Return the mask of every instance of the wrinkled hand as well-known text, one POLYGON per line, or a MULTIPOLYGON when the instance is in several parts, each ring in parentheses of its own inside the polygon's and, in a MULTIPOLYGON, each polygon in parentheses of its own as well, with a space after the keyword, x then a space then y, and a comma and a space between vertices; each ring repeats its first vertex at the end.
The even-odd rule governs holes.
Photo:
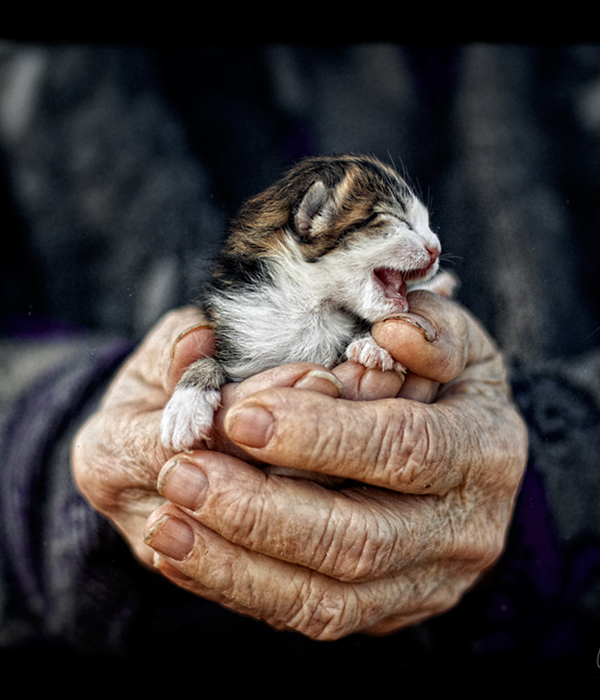
MULTIPOLYGON (((165 450, 159 439, 159 428, 163 409, 187 366, 200 356, 214 354, 214 337, 212 331, 196 308, 190 307, 168 313, 157 325, 123 366, 111 384, 98 410, 80 429, 72 446, 72 467, 75 480, 80 490, 97 510, 103 513, 118 527, 140 562, 152 567, 156 553, 143 542, 147 518, 166 500, 157 490, 158 477, 162 467, 174 454, 165 450)), ((238 384, 223 387, 223 407, 216 415, 215 422, 218 427, 209 447, 257 463, 250 456, 229 440, 222 427, 227 408, 241 398, 270 387, 295 387, 310 389, 338 397, 341 385, 333 374, 315 365, 304 363, 279 367, 238 384)), ((398 377, 360 369, 353 371, 352 385, 357 398, 374 391, 378 394, 395 395, 400 385, 398 377), (364 383, 364 392, 359 386, 362 379, 364 383)))
MULTIPOLYGON (((371 372, 347 362, 334 371, 345 398, 338 398, 339 386, 327 372, 310 372, 298 364, 283 367, 227 389, 211 450, 200 450, 168 460, 158 476, 159 489, 168 502, 155 510, 146 524, 146 543, 161 554, 157 568, 179 586, 280 628, 297 630, 315 639, 335 639, 354 632, 388 633, 450 609, 500 555, 526 459, 527 431, 510 400, 502 358, 480 326, 459 305, 423 291, 410 295, 412 316, 385 321, 372 329, 375 339, 411 371, 402 387, 396 374, 371 372), (328 489, 309 481, 266 473, 252 466, 257 463, 307 470, 348 479, 339 489, 328 489)), ((162 455, 149 428, 146 434, 156 457, 144 484, 151 493, 162 455)), ((172 380, 163 382, 155 411, 168 394, 172 380)), ((110 459, 123 462, 123 442, 110 459)), ((141 528, 134 527, 136 541, 141 528)))

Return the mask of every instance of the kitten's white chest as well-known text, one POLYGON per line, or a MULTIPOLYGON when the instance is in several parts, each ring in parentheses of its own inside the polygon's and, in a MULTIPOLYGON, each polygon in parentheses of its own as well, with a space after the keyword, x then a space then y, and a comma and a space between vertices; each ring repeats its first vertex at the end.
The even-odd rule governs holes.
POLYGON ((330 367, 336 363, 356 332, 355 320, 329 302, 316 299, 296 288, 269 287, 256 290, 233 301, 221 299, 215 304, 220 316, 227 319, 230 336, 241 358, 234 363, 224 363, 225 370, 232 379, 238 381, 269 368, 291 362, 311 362, 330 367))

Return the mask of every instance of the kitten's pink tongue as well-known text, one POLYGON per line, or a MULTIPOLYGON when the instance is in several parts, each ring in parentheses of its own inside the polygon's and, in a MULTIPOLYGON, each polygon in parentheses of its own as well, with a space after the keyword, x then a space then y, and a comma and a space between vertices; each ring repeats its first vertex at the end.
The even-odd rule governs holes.
POLYGON ((386 297, 394 299, 405 299, 407 292, 407 287, 402 275, 399 271, 387 268, 382 268, 375 270, 374 274, 382 287, 386 297))

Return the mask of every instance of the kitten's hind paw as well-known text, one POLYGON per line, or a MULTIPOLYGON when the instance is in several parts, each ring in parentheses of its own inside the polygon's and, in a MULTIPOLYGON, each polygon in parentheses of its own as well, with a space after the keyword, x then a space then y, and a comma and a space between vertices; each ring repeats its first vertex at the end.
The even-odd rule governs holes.
POLYGON ((443 270, 440 270, 431 280, 421 285, 417 284, 414 289, 422 289, 434 292, 441 296, 448 298, 454 298, 457 291, 460 286, 460 282, 457 276, 451 272, 443 270))
POLYGON ((205 390, 191 386, 178 386, 164 409, 161 425, 161 441, 164 447, 178 451, 190 451, 209 435, 212 426, 214 413, 220 404, 221 396, 219 390, 205 390))
POLYGON ((393 370, 402 374, 406 369, 402 364, 398 362, 383 348, 376 343, 371 336, 366 336, 355 340, 346 348, 346 355, 349 360, 356 362, 367 368, 378 369, 384 371, 393 370))

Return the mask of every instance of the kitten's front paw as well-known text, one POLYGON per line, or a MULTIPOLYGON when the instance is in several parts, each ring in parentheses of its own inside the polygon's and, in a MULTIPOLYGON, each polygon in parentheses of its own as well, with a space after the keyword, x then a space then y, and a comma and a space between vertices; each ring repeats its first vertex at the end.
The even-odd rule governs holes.
POLYGON ((194 387, 188 386, 186 387, 177 387, 164 410, 161 425, 161 441, 164 447, 179 451, 190 451, 207 437, 212 426, 214 412, 219 407, 221 398, 219 391, 211 390, 204 390, 194 387))
POLYGON ((460 285, 459 279, 451 272, 443 270, 440 270, 432 279, 422 285, 416 285, 415 289, 423 289, 434 292, 441 296, 448 298, 453 298, 460 285))
POLYGON ((394 370, 401 373, 406 371, 406 368, 398 362, 383 348, 378 345, 370 335, 353 341, 346 349, 347 358, 364 366, 364 367, 378 369, 383 371, 394 370))

